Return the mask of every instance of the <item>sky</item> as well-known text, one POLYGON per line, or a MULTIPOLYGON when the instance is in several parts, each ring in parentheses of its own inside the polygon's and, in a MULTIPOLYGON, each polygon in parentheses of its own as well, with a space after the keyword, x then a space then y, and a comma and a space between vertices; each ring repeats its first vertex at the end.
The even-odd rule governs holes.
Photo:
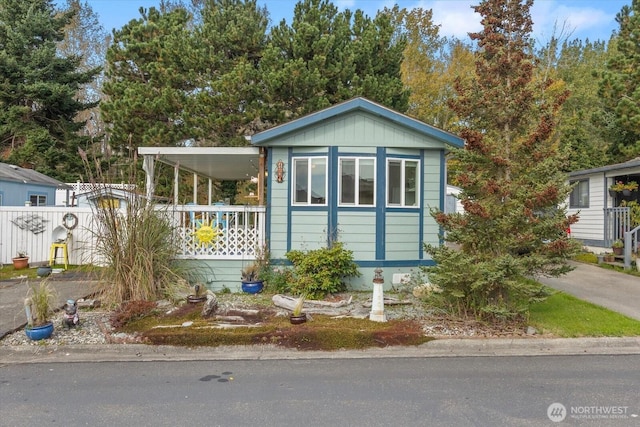
MULTIPOLYGON (((557 38, 600 40, 608 40, 614 30, 619 28, 614 18, 624 5, 630 5, 632 0, 534 0, 534 5, 530 11, 534 23, 533 35, 539 43, 546 44, 554 34, 557 38)), ((333 4, 342 10, 347 8, 351 10, 361 9, 372 18, 379 9, 397 4, 408 9, 416 7, 433 10, 433 22, 440 25, 440 34, 444 36, 453 36, 467 41, 467 33, 477 31, 481 28, 479 15, 475 14, 470 6, 478 4, 478 0, 333 0, 333 4)), ((159 0, 86 0, 96 13, 105 29, 109 32, 114 28, 120 28, 130 20, 140 18, 138 10, 141 6, 147 8, 159 5, 159 0)), ((259 0, 259 4, 267 6, 272 24, 278 24, 283 18, 290 24, 296 0, 259 0)))

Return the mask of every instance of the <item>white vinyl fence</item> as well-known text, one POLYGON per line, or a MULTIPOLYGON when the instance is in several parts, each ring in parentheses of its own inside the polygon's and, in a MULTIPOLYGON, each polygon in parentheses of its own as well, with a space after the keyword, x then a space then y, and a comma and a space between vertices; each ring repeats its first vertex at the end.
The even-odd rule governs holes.
MULTIPOLYGON (((98 236, 93 212, 91 208, 58 207, 37 207, 13 206, 0 208, 0 264, 11 264, 13 258, 20 252, 26 252, 32 265, 48 263, 51 245, 58 239, 66 236, 65 221, 67 226, 72 226, 77 217, 77 223, 69 232, 68 244, 69 264, 82 265, 88 264, 101 265, 101 260, 96 251, 98 236)), ((183 205, 169 207, 161 205, 157 208, 168 214, 180 243, 181 249, 176 257, 184 259, 223 260, 252 258, 256 256, 256 249, 262 247, 265 241, 265 208, 254 206, 217 206, 183 205), (213 237, 209 239, 204 238, 201 229, 213 231, 213 237)), ((62 262, 62 251, 58 250, 57 265, 62 262)))
MULTIPOLYGON (((91 230, 95 230, 93 223, 93 213, 91 208, 37 207, 8 206, 0 208, 0 264, 12 264, 12 258, 17 256, 19 252, 24 252, 28 255, 30 264, 43 264, 48 262, 51 245, 55 240, 65 237, 67 233, 63 225, 63 219, 69 213, 74 215, 67 217, 67 226, 73 226, 77 217, 77 224, 69 232, 69 236, 67 240, 70 264, 80 265, 85 264, 98 264, 94 249, 96 245, 96 237, 91 230)), ((58 263, 62 263, 62 251, 58 250, 58 263)))

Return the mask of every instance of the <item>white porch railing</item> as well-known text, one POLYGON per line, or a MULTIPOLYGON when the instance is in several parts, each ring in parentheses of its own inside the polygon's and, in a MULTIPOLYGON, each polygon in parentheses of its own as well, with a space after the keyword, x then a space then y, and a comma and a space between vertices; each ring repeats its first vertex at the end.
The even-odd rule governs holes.
POLYGON ((177 258, 190 259, 240 259, 255 258, 257 248, 261 248, 265 241, 265 206, 234 206, 224 205, 220 206, 196 205, 179 205, 174 207, 174 222, 182 250, 177 258), (201 240, 197 231, 204 227, 212 227, 216 235, 212 240, 201 240))
MULTIPOLYGON (((229 206, 180 205, 176 206, 158 206, 158 210, 163 210, 168 216, 175 229, 180 249, 177 258, 186 259, 236 259, 243 260, 255 258, 257 248, 262 247, 265 241, 265 208, 256 206, 229 206), (216 230, 216 237, 210 241, 201 241, 198 237, 198 230, 203 226, 210 226, 216 230)), ((29 256, 31 264, 46 263, 49 259, 50 247, 58 235, 54 236, 56 228, 63 225, 63 217, 68 213, 72 213, 78 217, 77 226, 72 230, 68 245, 70 263, 75 265, 92 264, 100 265, 101 261, 96 250, 98 237, 94 231, 98 229, 94 222, 94 213, 91 208, 11 206, 13 207, 0 207, 0 264, 11 264, 11 259, 21 252, 26 252, 29 256)))

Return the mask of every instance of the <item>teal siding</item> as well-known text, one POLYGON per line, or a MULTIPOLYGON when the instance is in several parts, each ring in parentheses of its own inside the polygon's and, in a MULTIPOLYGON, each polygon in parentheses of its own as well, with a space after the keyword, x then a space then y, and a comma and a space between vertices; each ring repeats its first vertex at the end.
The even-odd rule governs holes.
POLYGON ((375 212, 359 212, 340 211, 338 214, 338 239, 345 244, 345 248, 352 251, 356 260, 375 260, 376 238, 375 230, 376 220, 375 212))
MULTIPOLYGON (((221 292, 226 288, 233 292, 242 292, 241 288, 240 273, 241 269, 250 261, 224 260, 185 260, 187 268, 198 271, 200 275, 197 281, 206 285, 206 287, 214 292, 221 292)), ((372 284, 375 267, 360 267, 359 270, 362 276, 355 278, 351 278, 344 281, 348 289, 355 291, 372 291, 372 284)), ((418 267, 383 267, 384 289, 389 291, 393 285, 393 274, 409 274, 418 267)))
MULTIPOLYGON (((442 174, 442 166, 440 162, 441 151, 427 150, 423 158, 424 165, 423 186, 424 209, 423 222, 423 243, 434 245, 438 245, 439 241, 440 227, 430 214, 430 209, 444 209, 443 202, 443 197, 446 183, 442 174)), ((430 256, 423 252, 423 257, 431 260, 430 256)))
POLYGON ((267 199, 268 229, 267 242, 272 258, 277 259, 283 259, 285 254, 288 250, 287 245, 288 239, 287 235, 289 222, 288 218, 289 192, 288 185, 289 179, 288 172, 290 171, 289 154, 287 148, 272 148, 269 153, 267 169, 269 172, 267 186, 267 199), (283 160, 285 173, 284 178, 284 182, 278 183, 276 179, 276 165, 279 160, 283 160))
POLYGON ((327 237, 328 219, 326 211, 293 211, 291 215, 291 223, 290 227, 291 233, 291 249, 311 250, 327 246, 327 237))
POLYGON ((420 236, 417 232, 420 221, 420 214, 417 212, 399 212, 395 213, 387 213, 386 220, 386 260, 399 260, 418 259, 420 250, 420 236))
POLYGON ((311 147, 343 146, 360 147, 382 146, 387 147, 410 148, 442 148, 442 142, 413 130, 401 126, 385 118, 362 111, 354 111, 341 116, 332 118, 315 125, 290 133, 275 141, 270 142, 269 146, 280 147, 311 147))
POLYGON ((241 292, 241 270, 253 260, 248 259, 246 260, 184 260, 183 263, 189 271, 195 273, 194 279, 198 282, 204 284, 209 289, 215 292, 222 291, 225 287, 234 292, 241 292))

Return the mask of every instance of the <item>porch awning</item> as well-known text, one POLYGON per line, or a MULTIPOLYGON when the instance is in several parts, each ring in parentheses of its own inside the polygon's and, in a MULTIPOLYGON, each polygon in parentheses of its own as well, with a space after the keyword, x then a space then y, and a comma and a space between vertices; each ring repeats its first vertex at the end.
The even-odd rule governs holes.
POLYGON ((259 147, 138 147, 138 153, 144 156, 151 155, 158 161, 173 166, 178 165, 181 170, 192 172, 200 176, 214 180, 246 180, 259 175, 259 147))

